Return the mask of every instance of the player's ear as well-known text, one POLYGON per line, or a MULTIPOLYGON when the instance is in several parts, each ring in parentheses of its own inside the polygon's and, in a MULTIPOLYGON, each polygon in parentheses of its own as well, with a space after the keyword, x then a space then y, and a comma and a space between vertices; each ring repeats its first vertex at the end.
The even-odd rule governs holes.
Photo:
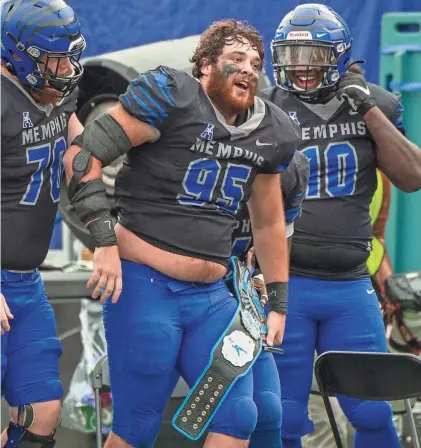
POLYGON ((202 58, 200 62, 200 70, 203 76, 209 76, 211 72, 212 68, 212 64, 210 63, 209 59, 205 58, 202 58))

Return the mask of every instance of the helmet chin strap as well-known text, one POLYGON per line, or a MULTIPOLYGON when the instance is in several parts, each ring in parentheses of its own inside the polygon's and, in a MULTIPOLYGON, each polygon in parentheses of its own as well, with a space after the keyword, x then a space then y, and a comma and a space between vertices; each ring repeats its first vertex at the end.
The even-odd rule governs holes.
POLYGON ((46 80, 45 86, 46 84, 46 86, 51 88, 60 92, 65 90, 67 86, 68 79, 66 78, 72 78, 75 74, 75 70, 73 67, 72 70, 71 74, 67 75, 65 76, 67 77, 62 77, 66 80, 58 79, 52 79, 46 80))

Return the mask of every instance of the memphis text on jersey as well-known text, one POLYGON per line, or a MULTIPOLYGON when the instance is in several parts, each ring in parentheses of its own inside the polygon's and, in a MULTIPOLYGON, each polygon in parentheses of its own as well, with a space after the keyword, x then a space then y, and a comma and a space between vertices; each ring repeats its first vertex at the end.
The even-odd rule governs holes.
POLYGON ((67 128, 67 121, 68 121, 66 113, 62 112, 58 117, 53 118, 45 124, 38 126, 27 128, 22 130, 22 146, 35 143, 41 142, 50 139, 67 128))
POLYGON ((364 121, 360 121, 356 122, 348 122, 336 124, 323 124, 318 126, 310 127, 301 127, 302 136, 302 140, 330 139, 335 138, 338 134, 344 136, 357 136, 355 135, 363 136, 367 134, 366 125, 364 121))
POLYGON ((197 153, 201 153, 216 157, 220 159, 226 159, 241 158, 249 160, 259 167, 261 167, 264 161, 264 158, 249 150, 246 150, 239 147, 224 144, 213 140, 207 141, 197 138, 196 142, 190 148, 190 150, 197 153))

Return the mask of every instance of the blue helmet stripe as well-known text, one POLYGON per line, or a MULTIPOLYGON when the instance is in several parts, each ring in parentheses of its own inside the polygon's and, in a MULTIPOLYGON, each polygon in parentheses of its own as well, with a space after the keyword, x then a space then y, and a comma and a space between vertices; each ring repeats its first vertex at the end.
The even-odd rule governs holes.
MULTIPOLYGON (((65 19, 65 18, 57 20, 56 18, 56 13, 68 7, 62 0, 56 0, 50 4, 48 8, 44 7, 39 9, 38 12, 35 8, 35 13, 39 12, 30 20, 26 21, 25 25, 21 28, 18 39, 21 40, 24 32, 29 28, 31 29, 27 38, 28 40, 37 32, 44 27, 49 26, 65 26, 71 23, 75 20, 74 16, 69 23, 69 19, 65 19), (49 21, 44 21, 51 16, 49 21), (56 19, 56 20, 51 21, 51 19, 56 19)), ((33 10, 32 12, 24 16, 21 20, 25 20, 29 16, 34 14, 33 10)), ((38 0, 34 0, 35 4, 38 0)))

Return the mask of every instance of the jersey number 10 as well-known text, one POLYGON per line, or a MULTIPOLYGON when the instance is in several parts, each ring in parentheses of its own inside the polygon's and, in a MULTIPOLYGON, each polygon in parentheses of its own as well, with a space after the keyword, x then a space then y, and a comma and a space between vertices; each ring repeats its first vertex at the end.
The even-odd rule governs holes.
POLYGON ((337 197, 348 196, 354 194, 358 169, 358 161, 355 148, 348 142, 330 143, 324 151, 320 151, 319 146, 313 146, 303 149, 302 153, 308 158, 310 166, 310 171, 309 182, 306 195, 306 199, 313 199, 320 198, 321 193, 323 174, 323 164, 324 166, 324 190, 329 197, 337 197), (321 159, 324 155, 324 165, 321 159))
POLYGON ((33 174, 25 192, 19 204, 30 205, 36 205, 43 184, 45 171, 49 166, 50 174, 50 194, 51 198, 54 203, 58 202, 60 197, 60 185, 63 172, 63 164, 62 159, 67 146, 66 141, 64 137, 59 137, 54 143, 53 150, 51 150, 51 143, 27 148, 26 155, 28 164, 39 164, 36 170, 33 174))

